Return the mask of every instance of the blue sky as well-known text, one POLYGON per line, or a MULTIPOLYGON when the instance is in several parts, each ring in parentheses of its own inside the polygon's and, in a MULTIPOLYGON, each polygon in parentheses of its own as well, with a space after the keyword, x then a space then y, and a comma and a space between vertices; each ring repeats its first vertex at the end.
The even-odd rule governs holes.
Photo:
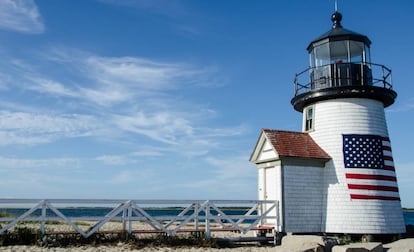
MULTIPOLYGON (((334 4, 331 0, 264 1, 214 0, 40 0, 1 0, 0 6, 0 197, 39 198, 122 198, 145 199, 257 199, 257 171, 248 159, 262 128, 301 131, 301 114, 293 110, 290 101, 293 95, 293 76, 308 66, 307 44, 330 28, 334 4)), ((408 0, 395 2, 380 0, 374 1, 346 0, 338 2, 345 28, 367 35, 372 41, 371 53, 373 62, 388 65, 393 71, 393 85, 399 95, 395 104, 386 110, 403 207, 414 207, 414 168, 412 127, 414 107, 414 87, 412 83, 414 24, 412 17, 414 3, 408 0)))

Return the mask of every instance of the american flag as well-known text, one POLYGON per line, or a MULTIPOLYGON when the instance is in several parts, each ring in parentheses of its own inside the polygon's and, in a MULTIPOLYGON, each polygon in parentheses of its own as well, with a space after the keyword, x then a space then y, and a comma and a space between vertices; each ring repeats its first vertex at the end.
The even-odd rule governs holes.
POLYGON ((344 166, 346 169, 346 179, 351 199, 370 200, 400 200, 397 182, 392 155, 391 147, 389 138, 376 135, 345 134, 343 137, 343 148, 344 166))

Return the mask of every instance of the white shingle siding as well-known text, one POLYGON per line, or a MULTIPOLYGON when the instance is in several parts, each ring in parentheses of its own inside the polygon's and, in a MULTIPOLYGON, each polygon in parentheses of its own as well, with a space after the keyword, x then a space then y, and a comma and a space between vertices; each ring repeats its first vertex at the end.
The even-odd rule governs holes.
POLYGON ((321 222, 323 202, 322 201, 322 196, 323 192, 322 187, 323 168, 317 167, 289 166, 283 166, 283 181, 284 187, 283 198, 284 196, 283 206, 285 230, 287 232, 321 232, 321 222))
POLYGON ((322 232, 343 233, 403 233, 405 230, 400 201, 367 200, 351 200, 345 177, 345 169, 343 164, 342 139, 342 134, 371 134, 375 135, 388 136, 388 132, 383 105, 381 102, 375 100, 358 98, 349 98, 345 99, 336 99, 319 102, 315 104, 314 113, 314 130, 310 134, 317 144, 323 148, 333 159, 326 164, 323 177, 325 190, 322 194, 327 195, 324 204, 327 208, 323 211, 326 229, 322 232))

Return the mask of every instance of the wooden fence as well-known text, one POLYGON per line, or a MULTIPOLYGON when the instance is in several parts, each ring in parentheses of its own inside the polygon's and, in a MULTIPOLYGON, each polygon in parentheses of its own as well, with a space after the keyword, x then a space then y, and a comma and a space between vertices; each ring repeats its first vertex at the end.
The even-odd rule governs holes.
POLYGON ((33 222, 40 223, 39 227, 42 234, 46 233, 46 226, 57 222, 69 225, 72 230, 86 238, 99 231, 106 224, 110 222, 122 223, 122 231, 131 233, 163 233, 171 237, 179 232, 203 232, 206 237, 210 237, 212 231, 236 231, 244 234, 252 230, 272 230, 278 233, 279 221, 278 201, 239 200, 115 200, 93 199, 0 199, 0 213, 19 209, 19 214, 1 214, 0 219, 0 235, 13 228, 20 223, 27 222, 33 222), (146 223, 147 229, 134 228, 134 222, 146 223), (78 225, 81 221, 94 223, 86 229, 78 225), (93 213, 84 214, 86 210, 94 210, 93 213))

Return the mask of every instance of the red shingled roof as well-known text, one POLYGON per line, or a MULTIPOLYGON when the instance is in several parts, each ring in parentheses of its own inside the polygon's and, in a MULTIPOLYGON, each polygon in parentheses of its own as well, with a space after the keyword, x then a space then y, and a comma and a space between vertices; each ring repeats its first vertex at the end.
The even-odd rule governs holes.
POLYGON ((330 157, 312 138, 308 133, 297 132, 266 129, 263 129, 263 131, 275 149, 279 156, 296 157, 311 158, 330 159, 330 157))

